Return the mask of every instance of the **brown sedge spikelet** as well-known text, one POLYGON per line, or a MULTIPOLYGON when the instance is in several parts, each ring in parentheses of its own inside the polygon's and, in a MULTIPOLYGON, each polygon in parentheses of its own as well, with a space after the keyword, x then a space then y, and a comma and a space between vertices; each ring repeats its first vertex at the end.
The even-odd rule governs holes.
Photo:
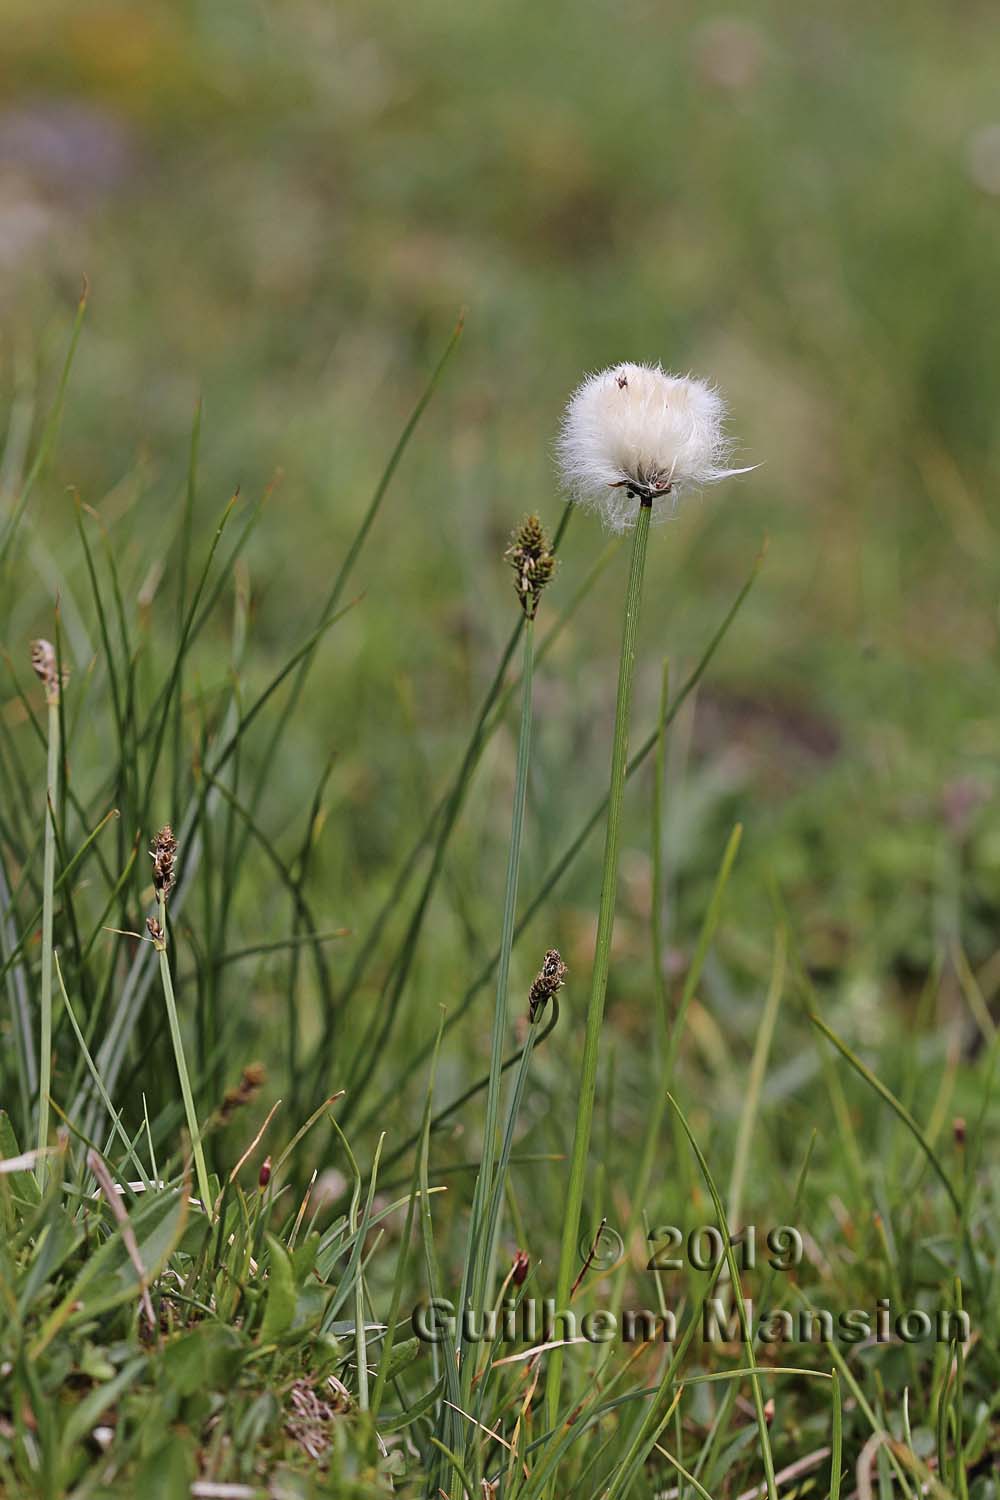
POLYGON ((529 990, 529 1021, 534 1022, 538 1013, 545 1005, 564 985, 568 970, 558 950, 553 948, 546 952, 541 968, 529 990))
POLYGON ((68 681, 68 670, 64 668, 60 677, 59 665, 56 649, 51 642, 42 637, 33 641, 31 647, 31 665, 36 675, 45 685, 47 700, 51 703, 59 703, 62 688, 68 681))
POLYGON ((542 590, 551 579, 556 567, 556 559, 550 548, 547 536, 537 515, 529 515, 512 534, 511 543, 504 555, 515 573, 515 592, 528 619, 534 619, 542 590))
POLYGON ((237 1110, 250 1104, 263 1085, 266 1079, 266 1069, 262 1063, 256 1062, 244 1066, 238 1085, 226 1091, 218 1113, 219 1122, 225 1125, 237 1110))
POLYGON ((157 896, 163 898, 164 904, 174 884, 175 876, 174 865, 178 847, 177 841, 169 824, 162 827, 153 840, 150 852, 153 862, 153 882, 157 896))

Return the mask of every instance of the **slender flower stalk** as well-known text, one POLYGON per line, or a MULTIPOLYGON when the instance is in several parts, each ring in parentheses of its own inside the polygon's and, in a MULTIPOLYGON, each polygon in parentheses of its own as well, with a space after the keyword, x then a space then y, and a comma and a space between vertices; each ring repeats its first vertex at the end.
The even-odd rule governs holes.
POLYGON ((40 1014, 40 1056, 37 1178, 40 1186, 44 1186, 47 1169, 44 1151, 48 1144, 52 1049, 53 937, 55 863, 55 823, 57 808, 60 747, 60 703, 62 684, 56 650, 49 641, 39 639, 32 644, 32 668, 45 686, 47 707, 47 745, 46 814, 44 842, 40 1014))
POLYGON ((169 825, 165 825, 155 837, 151 851, 154 864, 153 877, 157 900, 158 916, 147 918, 147 930, 159 957, 160 972, 171 1037, 195 1163, 199 1194, 205 1212, 211 1215, 213 1202, 199 1124, 187 1067, 167 951, 167 900, 175 878, 174 866, 177 850, 177 842, 169 825))
MULTIPOLYGON (((556 1285, 556 1308, 566 1307, 575 1271, 587 1162, 595 1097, 599 1045, 604 1013, 614 921, 619 856, 621 812, 628 755, 628 732, 644 571, 652 507, 650 501, 642 500, 634 529, 621 647, 599 915, 595 955, 586 1024, 583 1059, 556 1285)), ((557 1422, 563 1349, 551 1350, 547 1379, 547 1405, 550 1428, 557 1422)))
MULTIPOLYGON (((491 1039, 491 1051, 485 1115, 482 1161, 475 1188, 463 1293, 471 1296, 473 1308, 486 1306, 497 1219, 490 1208, 497 1198, 495 1187, 501 1085, 508 1019, 508 995, 510 963, 516 921, 518 878, 529 765, 532 723, 534 650, 534 624, 541 593, 555 570, 555 560, 538 517, 529 515, 514 534, 506 556, 515 574, 514 585, 524 616, 521 712, 501 936, 491 1039)), ((463 1391, 467 1390, 473 1374, 473 1360, 468 1358, 462 1368, 463 1391)))
MULTIPOLYGON (((553 1026, 558 1021, 558 997, 568 971, 558 950, 550 949, 546 953, 541 969, 529 990, 527 1033, 506 1110, 506 1116, 492 1192, 482 1206, 485 1228, 478 1231, 487 1271, 483 1301, 472 1306, 485 1312, 490 1306, 497 1314, 512 1281, 516 1288, 524 1283, 532 1262, 526 1252, 519 1250, 495 1301, 491 1275, 515 1132, 536 1040, 544 1032, 541 1022, 544 1013, 551 1007, 553 1026)), ((463 1411, 470 1412, 476 1425, 480 1425, 487 1382, 483 1377, 487 1368, 476 1357, 475 1344, 465 1352, 461 1370, 461 1399, 463 1411)), ((488 1486, 481 1474, 478 1446, 473 1446, 468 1456, 470 1467, 486 1493, 488 1486)))
MULTIPOLYGON (((532 691, 534 656, 534 621, 528 617, 524 627, 521 713, 501 937, 492 1028, 489 1076, 486 1102, 482 1160, 477 1186, 479 1190, 477 1207, 484 1210, 491 1197, 496 1153, 502 1069, 508 1023, 508 995, 510 963, 516 914, 516 903, 532 726, 532 691)), ((491 1247, 485 1243, 485 1235, 480 1234, 470 1287, 474 1308, 481 1306, 491 1247)), ((484 1228, 484 1217, 474 1211, 473 1237, 484 1228)))
MULTIPOLYGON (((506 555, 515 575, 515 589, 525 617, 524 624, 521 713, 501 937, 491 1041, 491 1053, 482 1164, 477 1185, 478 1208, 484 1209, 490 1198, 496 1150, 502 1068, 508 1019, 508 993, 510 962, 516 917, 516 901, 531 739, 533 707, 534 625, 542 590, 552 577, 556 563, 538 517, 529 515, 514 534, 506 555)), ((472 1279, 473 1298, 483 1294, 492 1245, 482 1245, 472 1279)), ((474 1215, 473 1233, 478 1231, 481 1221, 474 1215)))
MULTIPOLYGON (((651 855, 652 877, 650 934, 652 949, 653 992, 658 1015, 653 1028, 653 1052, 664 1087, 667 1082, 660 1071, 669 1033, 669 1021, 663 961, 664 941, 663 931, 664 879, 662 846, 663 794, 665 776, 666 720, 669 704, 669 666, 665 659, 662 674, 660 704, 654 759, 651 855)), ((636 1190, 632 1193, 630 1214, 626 1223, 625 1243, 630 1243, 645 1202, 645 1195, 666 1103, 664 1099, 649 1112, 639 1163, 636 1190)), ((609 1309, 616 1318, 620 1315, 626 1288, 625 1279, 619 1278, 615 1283, 609 1309)), ((604 1358, 610 1359, 612 1350, 608 1344, 604 1358)))
POLYGON ((487 1242, 492 1256, 495 1243, 515 1130, 535 1042, 541 1030, 540 1022, 550 1003, 554 1007, 558 1007, 558 994, 565 982, 568 970, 558 950, 550 949, 546 953, 542 966, 531 986, 528 997, 528 1031, 508 1105, 502 1147, 487 1217, 487 1242))

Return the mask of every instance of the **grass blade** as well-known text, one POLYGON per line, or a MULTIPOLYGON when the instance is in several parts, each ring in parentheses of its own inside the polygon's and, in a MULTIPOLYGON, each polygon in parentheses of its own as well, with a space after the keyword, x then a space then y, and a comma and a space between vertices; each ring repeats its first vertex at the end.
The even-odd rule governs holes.
POLYGON ((72 327, 69 344, 52 409, 44 427, 35 458, 23 483, 20 496, 9 519, 0 548, 0 568, 6 561, 12 541, 33 489, 53 448, 60 426, 66 391, 87 307, 89 288, 85 280, 72 327))
POLYGON ((736 1135, 736 1147, 728 1192, 729 1220, 736 1232, 740 1227, 742 1202, 750 1145, 753 1135, 774 1031, 783 993, 787 944, 784 928, 779 926, 775 936, 772 974, 756 1036, 741 1116, 736 1135))
POLYGON ((961 1203, 941 1162, 912 1115, 896 1097, 832 1030, 818 1015, 810 1012, 810 1019, 817 1028, 837 1049, 856 1071, 890 1107, 911 1132, 923 1151, 929 1163, 944 1186, 958 1217, 961 1218, 961 1203))
POLYGON ((697 1159, 715 1208, 719 1231, 722 1236, 744 1345, 751 1369, 750 1380, 765 1472, 768 1500, 777 1500, 777 1490, 768 1427, 758 1375, 755 1368, 753 1337, 743 1300, 738 1268, 732 1246, 730 1232, 721 1198, 705 1158, 683 1112, 674 1097, 668 1093, 668 1100, 678 1116, 697 1159))
MULTIPOLYGON (((469 1248, 465 1279, 475 1308, 483 1308, 490 1299, 487 1279, 493 1248, 489 1222, 494 1193, 494 1170, 504 1046, 508 1027, 510 955, 512 951, 531 738, 534 643, 534 621, 527 617, 524 630, 523 691, 500 946, 492 1030, 489 1077, 486 1100, 481 1171, 477 1177, 469 1231, 469 1248)), ((468 1359, 463 1370, 463 1404, 468 1399, 473 1361, 468 1359)), ((464 1293, 460 1305, 466 1305, 464 1293)))
MULTIPOLYGON (((515 944, 542 907, 599 824, 608 806, 606 795, 599 802, 563 854, 548 871, 519 919, 515 931, 515 944)), ((666 716, 663 727, 669 727, 702 677, 737 616, 751 589, 761 568, 766 552, 762 549, 752 570, 722 622, 714 634, 696 666, 681 687, 666 716)), ((405 1083, 426 1062, 434 1043, 429 1042, 416 1050, 394 1081, 391 1090, 380 1097, 363 1118, 363 1126, 380 1117, 397 1096, 405 1083)), ((489 982, 500 958, 496 952, 468 987, 445 1023, 446 1034, 459 1022, 473 1004, 481 989, 489 982)), ((627 764, 626 781, 637 772, 656 744, 661 732, 659 723, 627 764)), ((379 1039, 382 1044, 389 1032, 386 1028, 379 1039)))

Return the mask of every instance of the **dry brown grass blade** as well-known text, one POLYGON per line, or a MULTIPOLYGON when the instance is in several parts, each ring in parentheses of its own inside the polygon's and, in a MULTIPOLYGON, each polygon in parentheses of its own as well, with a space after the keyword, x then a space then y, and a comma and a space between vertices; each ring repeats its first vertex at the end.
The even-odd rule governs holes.
POLYGON ((111 1177, 103 1160, 94 1148, 87 1152, 87 1166, 94 1176, 120 1229, 122 1239, 140 1281, 141 1303, 151 1331, 156 1329, 156 1320, 148 1291, 148 1276, 140 1255, 138 1244, 119 1190, 111 1177))

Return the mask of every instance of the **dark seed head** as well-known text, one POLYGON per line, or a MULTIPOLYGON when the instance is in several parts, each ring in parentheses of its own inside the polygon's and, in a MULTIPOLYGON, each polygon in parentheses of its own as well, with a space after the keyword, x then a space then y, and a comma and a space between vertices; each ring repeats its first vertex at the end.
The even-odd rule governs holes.
POLYGON ((542 591, 555 573, 556 560, 538 516, 529 515, 513 534, 505 556, 515 573, 515 590, 528 619, 534 619, 542 591))
POLYGON ((256 1062, 244 1066, 239 1083, 225 1092, 219 1111, 219 1122, 225 1124, 237 1110, 251 1103, 266 1080, 266 1069, 262 1063, 256 1062))
POLYGON ((175 877, 174 865, 178 847, 177 841, 169 824, 163 826, 153 840, 150 852, 153 862, 153 881, 156 892, 165 901, 174 883, 175 877))
POLYGON ((45 686, 47 697, 50 702, 59 702, 61 687, 68 679, 68 673, 64 667, 61 683, 56 649, 50 641, 40 638, 32 642, 31 651, 31 661, 32 669, 45 686))
POLYGON ((563 986, 568 970, 557 949, 550 949, 546 953, 540 970, 529 990, 529 1020, 534 1021, 538 1013, 545 1005, 563 986))

